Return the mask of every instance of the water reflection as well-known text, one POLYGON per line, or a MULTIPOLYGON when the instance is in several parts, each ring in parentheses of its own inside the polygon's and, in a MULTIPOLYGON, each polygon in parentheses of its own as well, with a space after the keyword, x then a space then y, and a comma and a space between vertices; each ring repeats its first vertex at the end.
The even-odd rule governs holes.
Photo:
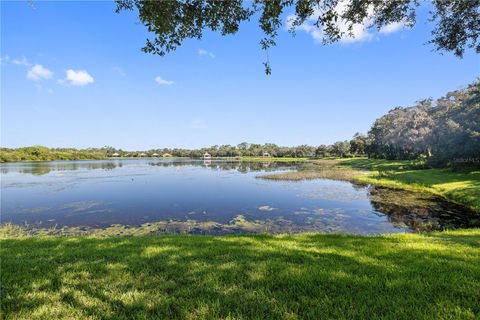
POLYGON ((35 162, 13 163, 5 163, 1 164, 1 174, 15 173, 30 174, 39 176, 48 174, 53 171, 61 171, 90 170, 95 170, 99 169, 106 170, 112 170, 118 167, 122 168, 123 164, 119 161, 54 161, 50 162, 35 162))
MULTIPOLYGON (((112 170, 117 168, 121 168, 125 165, 136 165, 140 162, 137 160, 104 160, 100 161, 62 161, 40 162, 3 163, 1 163, 0 170, 1 174, 17 173, 37 175, 38 176, 45 175, 53 171, 99 170, 112 170)), ((263 170, 268 169, 272 171, 281 169, 294 168, 302 163, 298 162, 281 163, 275 162, 244 162, 236 160, 203 160, 181 159, 169 158, 169 159, 147 162, 146 163, 151 166, 170 167, 202 166, 217 170, 236 170, 243 173, 263 170)))
POLYGON ((384 188, 376 188, 372 187, 369 191, 369 195, 372 206, 378 213, 387 216, 392 225, 399 227, 407 227, 412 230, 419 232, 423 231, 440 230, 474 227, 480 226, 480 220, 477 214, 462 206, 448 202, 438 197, 398 190, 392 190, 384 188))
POLYGON ((132 160, 82 161, 66 161, 2 164, 1 199, 1 213, 2 223, 28 224, 39 227, 66 226, 70 227, 103 228, 118 224, 138 227, 156 232, 162 231, 217 234, 239 232, 295 233, 300 232, 339 232, 361 234, 373 234, 447 229, 451 228, 480 226, 480 220, 471 211, 438 198, 402 191, 397 191, 381 188, 369 188, 343 181, 323 180, 299 181, 267 181, 254 178, 264 172, 273 172, 297 169, 302 163, 251 162, 179 159, 153 160, 137 159, 132 160))
POLYGON ((285 163, 279 162, 249 162, 230 160, 215 160, 208 159, 196 161, 188 160, 170 162, 166 161, 151 162, 147 163, 152 166, 170 167, 172 166, 176 167, 198 165, 214 170, 222 170, 226 171, 235 170, 242 173, 261 171, 272 171, 290 169, 295 169, 303 163, 299 162, 289 162, 285 163))

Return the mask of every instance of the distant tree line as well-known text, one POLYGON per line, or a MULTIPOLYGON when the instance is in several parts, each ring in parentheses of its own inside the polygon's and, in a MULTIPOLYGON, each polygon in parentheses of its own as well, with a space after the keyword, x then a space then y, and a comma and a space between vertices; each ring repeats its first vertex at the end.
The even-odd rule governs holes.
POLYGON ((218 145, 197 149, 167 148, 153 149, 146 151, 127 152, 122 150, 114 149, 109 150, 108 155, 117 154, 130 157, 155 156, 161 157, 166 156, 181 157, 202 158, 206 152, 213 157, 268 157, 291 158, 306 158, 329 157, 348 157, 365 155, 366 136, 361 134, 356 134, 351 141, 341 141, 328 146, 323 145, 318 147, 306 145, 302 145, 291 147, 281 146, 271 143, 259 144, 243 142, 237 145, 218 145))
POLYGON ((206 152, 213 157, 261 157, 304 158, 327 157, 347 157, 360 155, 364 155, 366 137, 358 133, 351 141, 337 142, 329 146, 323 146, 316 147, 307 145, 303 145, 292 147, 285 147, 270 143, 260 144, 250 143, 244 142, 237 145, 219 145, 197 149, 169 148, 161 148, 148 150, 132 151, 127 151, 110 147, 82 149, 66 148, 49 148, 42 146, 36 146, 21 148, 0 148, 0 162, 32 161, 71 160, 102 159, 114 157, 131 158, 154 157, 181 157, 202 158, 206 152))
POLYGON ((127 151, 110 147, 84 149, 64 148, 48 148, 40 146, 13 149, 0 148, 0 162, 99 159, 114 157, 184 157, 201 158, 207 153, 214 157, 277 157, 302 158, 347 157, 364 156, 394 160, 425 159, 431 166, 445 166, 457 164, 479 164, 480 160, 480 79, 463 89, 450 92, 436 101, 429 99, 422 100, 409 107, 396 107, 375 121, 367 135, 356 133, 351 140, 339 141, 329 145, 312 146, 306 145, 291 147, 278 146, 272 143, 259 144, 243 142, 237 145, 219 145, 198 149, 163 148, 140 151, 127 151))
POLYGON ((106 154, 102 149, 86 149, 64 148, 49 148, 41 146, 31 146, 33 147, 14 148, 0 148, 0 162, 30 161, 40 161, 63 160, 74 160, 97 159, 104 159, 106 154))

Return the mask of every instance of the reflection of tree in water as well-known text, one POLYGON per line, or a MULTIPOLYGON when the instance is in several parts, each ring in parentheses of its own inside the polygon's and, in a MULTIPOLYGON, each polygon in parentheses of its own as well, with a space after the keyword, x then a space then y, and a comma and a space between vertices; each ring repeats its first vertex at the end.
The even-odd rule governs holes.
MULTIPOLYGON (((47 163, 29 163, 17 171, 24 174, 43 175, 47 174, 53 171, 73 171, 82 169, 91 170, 99 169, 108 170, 112 170, 118 167, 122 167, 122 164, 113 162, 100 161, 98 162, 69 162, 47 163)), ((2 174, 6 174, 10 171, 8 167, 2 167, 2 174)))
POLYGON ((25 174, 25 173, 29 174, 38 175, 43 175, 47 174, 51 171, 51 167, 47 165, 43 164, 44 165, 40 164, 40 165, 35 164, 28 168, 27 168, 20 170, 20 172, 25 174))
MULTIPOLYGON (((95 170, 97 169, 108 170, 112 170, 116 168, 120 168, 125 165, 120 161, 67 161, 63 162, 37 162, 25 163, 12 166, 1 166, 1 174, 7 174, 10 172, 19 172, 24 174, 43 175, 55 171, 95 170)), ((233 170, 243 173, 255 171, 272 171, 282 169, 292 169, 298 166, 300 163, 254 162, 228 161, 197 161, 189 160, 148 162, 148 165, 152 166, 169 167, 196 166, 206 167, 213 170, 220 170, 224 171, 233 170)))
POLYGON ((267 162, 254 162, 232 161, 216 161, 209 160, 205 161, 176 161, 178 162, 168 161, 151 162, 147 164, 153 166, 168 167, 175 166, 173 167, 190 166, 199 166, 206 167, 212 170, 223 171, 237 170, 238 172, 245 173, 259 171, 272 171, 284 169, 292 169, 296 168, 300 164, 295 162, 289 163, 267 162))
POLYGON ((452 228, 463 228, 480 226, 480 219, 477 218, 474 212, 462 206, 451 203, 437 197, 424 195, 416 193, 398 190, 393 190, 385 188, 372 187, 369 191, 371 204, 375 210, 386 215, 391 223, 395 226, 402 227, 407 226, 411 229, 417 232, 435 230, 442 230, 452 228))

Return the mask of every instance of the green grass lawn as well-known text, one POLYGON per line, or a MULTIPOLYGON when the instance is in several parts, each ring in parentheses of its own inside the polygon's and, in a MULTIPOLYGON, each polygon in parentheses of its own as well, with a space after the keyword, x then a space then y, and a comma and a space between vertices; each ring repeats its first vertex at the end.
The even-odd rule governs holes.
POLYGON ((424 168, 425 164, 424 161, 414 160, 395 160, 375 159, 371 159, 363 157, 356 158, 339 158, 335 159, 339 164, 341 166, 346 166, 354 168, 362 169, 375 170, 398 170, 415 169, 419 169, 424 168))
POLYGON ((282 236, 172 236, 150 237, 36 237, 1 239, 1 310, 3 319, 278 319, 479 319, 480 313, 480 229, 416 235, 409 234, 369 237, 338 235, 309 234, 282 236))
POLYGON ((393 188, 405 189, 436 194, 456 203, 462 204, 480 213, 480 170, 476 170, 456 172, 449 169, 421 169, 424 165, 419 161, 394 161, 374 159, 358 158, 353 158, 349 159, 338 159, 340 167, 368 169, 373 171, 367 175, 358 175, 355 180, 365 183, 393 188))

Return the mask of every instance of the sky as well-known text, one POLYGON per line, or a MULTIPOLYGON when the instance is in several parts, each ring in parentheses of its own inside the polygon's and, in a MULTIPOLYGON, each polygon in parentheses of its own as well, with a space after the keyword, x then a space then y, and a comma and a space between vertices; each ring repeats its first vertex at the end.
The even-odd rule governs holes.
POLYGON ((300 27, 294 37, 286 31, 290 12, 285 12, 284 25, 277 39, 277 46, 268 51, 273 74, 266 77, 262 63, 267 55, 258 44, 262 36, 256 20, 243 24, 236 35, 226 37, 207 31, 201 40, 186 40, 180 48, 164 57, 143 53, 141 49, 149 35, 145 27, 138 22, 136 11, 116 13, 113 1, 60 2, 33 1, 33 8, 25 1, 1 1, 1 85, 1 147, 18 147, 34 145, 83 148, 109 146, 131 150, 171 147, 196 148, 206 146, 246 142, 257 143, 274 143, 285 146, 307 144, 316 146, 350 138, 357 132, 366 133, 375 119, 397 106, 408 106, 423 98, 436 98, 474 81, 480 74, 480 60, 473 50, 468 50, 462 60, 449 53, 442 55, 433 51, 433 45, 424 44, 429 40, 432 26, 427 20, 428 7, 420 7, 417 25, 411 30, 398 25, 391 25, 380 31, 355 28, 356 38, 345 38, 338 43, 324 47, 319 41, 320 32, 309 23, 300 27))

